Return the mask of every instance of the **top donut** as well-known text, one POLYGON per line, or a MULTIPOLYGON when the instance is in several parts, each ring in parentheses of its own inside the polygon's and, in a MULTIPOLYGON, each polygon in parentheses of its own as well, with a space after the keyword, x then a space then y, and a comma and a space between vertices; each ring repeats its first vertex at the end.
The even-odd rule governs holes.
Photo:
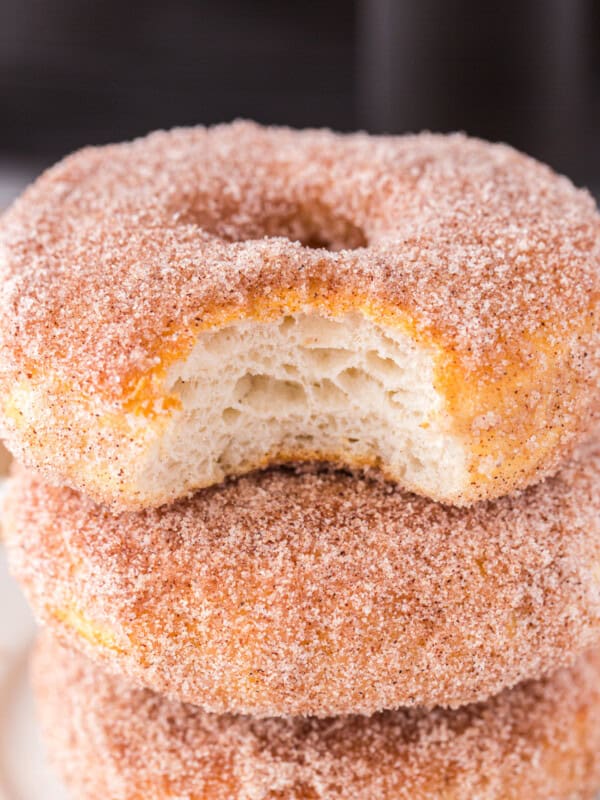
POLYGON ((556 470, 590 425, 600 370, 600 217, 590 196, 544 166, 506 146, 455 135, 379 137, 236 124, 158 132, 134 142, 79 151, 48 171, 17 201, 0 222, 0 385, 2 433, 21 461, 102 501, 121 507, 156 506, 232 475, 280 461, 327 460, 347 466, 374 466, 408 489, 458 506, 518 490, 556 470))

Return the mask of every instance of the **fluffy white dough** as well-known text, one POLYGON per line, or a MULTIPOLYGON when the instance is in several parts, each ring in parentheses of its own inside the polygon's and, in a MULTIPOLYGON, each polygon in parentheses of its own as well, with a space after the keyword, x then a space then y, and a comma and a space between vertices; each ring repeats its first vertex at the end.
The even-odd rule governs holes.
POLYGON ((191 488, 212 484, 227 475, 241 473, 273 461, 306 460, 313 454, 358 466, 377 466, 409 488, 434 496, 458 494, 469 479, 464 445, 450 432, 442 398, 434 387, 434 354, 402 332, 376 324, 359 314, 351 313, 334 320, 316 314, 298 313, 270 323, 240 322, 202 333, 188 358, 171 366, 164 389, 178 396, 182 404, 141 467, 137 488, 143 494, 152 494, 152 487, 160 486, 163 492, 177 496, 183 486, 191 488))

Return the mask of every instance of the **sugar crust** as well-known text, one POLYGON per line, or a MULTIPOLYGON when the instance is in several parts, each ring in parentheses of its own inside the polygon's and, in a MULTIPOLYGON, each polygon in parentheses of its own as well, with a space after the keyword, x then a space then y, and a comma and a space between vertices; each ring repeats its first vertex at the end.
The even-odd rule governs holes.
POLYGON ((77 800, 259 800, 515 800, 592 800, 600 784, 600 655, 597 650, 581 657, 571 669, 560 670, 543 681, 525 683, 484 703, 452 711, 401 710, 363 718, 254 720, 248 717, 215 716, 138 689, 102 672, 92 663, 44 638, 38 647, 33 664, 33 678, 49 759, 77 800))
POLYGON ((141 684, 219 713, 335 715, 410 706, 458 705, 483 699, 524 679, 540 677, 559 666, 571 664, 579 653, 600 641, 600 451, 597 440, 557 475, 517 496, 462 509, 439 505, 374 479, 320 470, 272 470, 243 477, 161 509, 116 514, 69 489, 52 487, 24 469, 14 477, 5 501, 4 530, 12 571, 20 581, 38 617, 64 640, 141 684))

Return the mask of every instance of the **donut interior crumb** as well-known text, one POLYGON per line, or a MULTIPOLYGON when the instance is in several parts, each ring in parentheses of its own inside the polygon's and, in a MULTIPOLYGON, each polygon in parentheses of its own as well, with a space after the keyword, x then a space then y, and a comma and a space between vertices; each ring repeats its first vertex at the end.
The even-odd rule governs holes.
POLYGON ((468 480, 468 458, 463 441, 449 431, 443 396, 436 390, 433 354, 400 330, 378 325, 354 312, 334 320, 318 314, 297 313, 260 325, 246 321, 201 333, 190 356, 172 366, 165 384, 166 393, 182 404, 138 478, 141 492, 148 496, 157 484, 174 497, 182 486, 214 484, 228 475, 244 473, 269 462, 309 459, 322 454, 356 465, 385 465, 387 472, 430 496, 455 495, 468 480))

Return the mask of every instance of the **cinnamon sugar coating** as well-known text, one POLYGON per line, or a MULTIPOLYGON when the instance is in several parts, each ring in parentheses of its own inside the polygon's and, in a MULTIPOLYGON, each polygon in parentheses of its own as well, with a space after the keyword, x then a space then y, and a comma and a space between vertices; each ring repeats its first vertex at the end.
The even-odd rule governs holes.
POLYGON ((597 443, 555 477, 516 496, 463 509, 441 506, 375 480, 340 473, 281 470, 256 473, 201 492, 170 507, 118 515, 67 488, 55 488, 23 470, 14 477, 5 502, 4 529, 11 569, 21 583, 38 617, 61 638, 142 685, 218 713, 246 713, 258 716, 363 714, 403 706, 455 706, 484 699, 524 679, 536 678, 573 661, 579 652, 600 642, 600 448, 597 443))
POLYGON ((83 656, 65 650, 46 637, 40 642, 33 664, 33 677, 49 760, 77 800, 317 800, 547 800, 592 800, 600 784, 600 654, 597 650, 580 658, 571 670, 561 670, 543 681, 525 683, 484 703, 452 711, 403 710, 366 717, 255 720, 245 717, 210 715, 193 706, 171 702, 151 692, 132 688, 120 679, 105 674, 83 656))
POLYGON ((456 135, 377 137, 269 128, 241 121, 230 125, 159 132, 131 143, 82 150, 41 176, 0 222, 0 396, 7 398, 0 419, 10 447, 24 462, 103 501, 123 505, 157 505, 174 497, 146 496, 129 482, 128 469, 154 442, 145 441, 154 422, 170 420, 178 409, 163 385, 168 365, 190 354, 199 332, 236 320, 272 321, 292 310, 317 311, 335 318, 350 309, 409 331, 417 343, 436 352, 437 380, 449 426, 471 452, 471 484, 455 497, 441 498, 463 504, 513 491, 556 471, 588 425, 600 374, 600 222, 592 198, 565 179, 510 148, 456 135), (488 463, 500 465, 487 479, 488 463))

